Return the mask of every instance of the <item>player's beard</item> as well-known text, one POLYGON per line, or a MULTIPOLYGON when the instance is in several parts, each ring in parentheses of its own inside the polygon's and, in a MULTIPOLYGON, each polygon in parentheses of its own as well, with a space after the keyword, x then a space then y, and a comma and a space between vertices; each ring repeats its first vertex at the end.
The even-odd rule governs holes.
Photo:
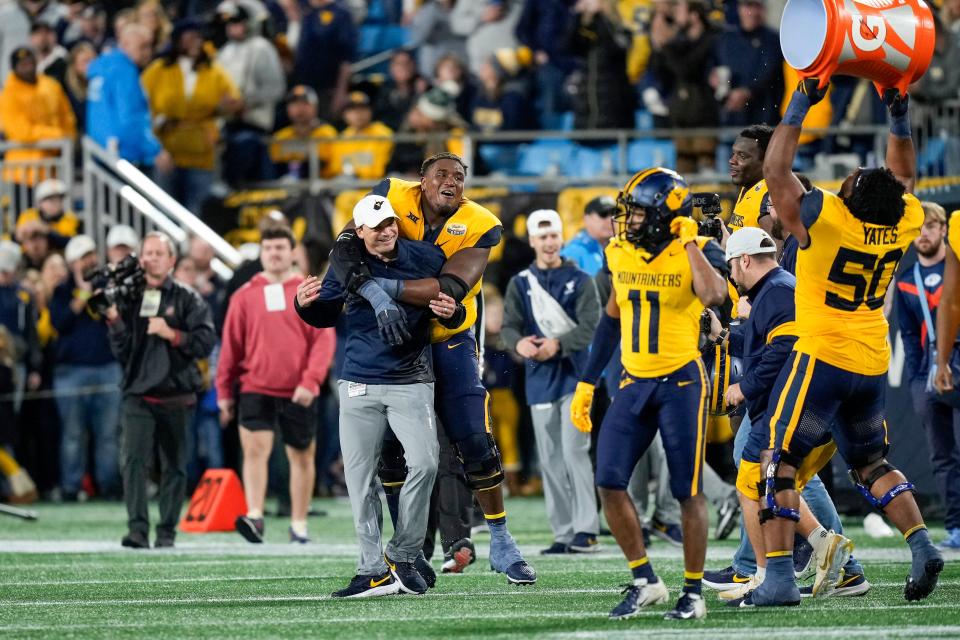
POLYGON ((920 248, 918 245, 917 252, 919 256, 926 258, 932 258, 939 252, 942 245, 942 240, 935 243, 929 243, 929 248, 925 250, 920 248))

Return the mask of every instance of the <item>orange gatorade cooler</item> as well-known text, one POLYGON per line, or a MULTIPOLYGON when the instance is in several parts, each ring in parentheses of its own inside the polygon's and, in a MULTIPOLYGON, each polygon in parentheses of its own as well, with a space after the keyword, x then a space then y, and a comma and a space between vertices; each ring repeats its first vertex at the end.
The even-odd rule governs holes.
POLYGON ((903 94, 908 86, 923 76, 931 60, 935 42, 935 27, 930 7, 922 0, 789 0, 784 9, 780 31, 781 48, 787 63, 799 71, 801 78, 819 77, 823 87, 833 74, 861 77, 873 81, 878 91, 895 86, 903 94))

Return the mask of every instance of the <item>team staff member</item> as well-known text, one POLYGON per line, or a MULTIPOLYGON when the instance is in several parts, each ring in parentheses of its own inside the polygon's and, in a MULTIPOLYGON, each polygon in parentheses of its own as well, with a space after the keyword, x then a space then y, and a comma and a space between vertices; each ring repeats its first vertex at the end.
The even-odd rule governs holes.
POLYGON ((884 402, 890 351, 883 301, 900 259, 923 225, 923 210, 911 192, 915 182, 915 153, 909 127, 908 99, 892 88, 883 92, 892 120, 886 155, 886 168, 858 169, 845 179, 838 196, 815 189, 806 193, 791 169, 803 120, 810 107, 825 97, 815 77, 799 83, 782 122, 777 127, 764 160, 764 175, 784 229, 797 238, 796 344, 777 381, 771 400, 777 403, 771 415, 771 429, 775 428, 774 450, 766 490, 767 506, 775 518, 763 528, 768 561, 765 581, 753 592, 752 603, 763 607, 798 603, 800 595, 795 584, 792 551, 799 502, 795 480, 798 470, 818 446, 833 438, 863 496, 899 528, 911 549, 913 560, 904 593, 906 600, 922 600, 934 590, 944 561, 930 540, 912 492, 914 486, 888 462, 884 402))
POLYGON ((315 479, 315 400, 330 368, 336 345, 333 329, 314 329, 301 322, 290 303, 304 278, 292 271, 295 240, 288 227, 268 228, 261 233, 260 260, 264 268, 233 295, 227 312, 216 378, 217 400, 222 425, 229 424, 239 411, 239 432, 243 454, 243 482, 248 508, 246 514, 236 517, 236 530, 251 543, 263 543, 264 526, 263 510, 267 487, 268 462, 273 449, 274 429, 280 429, 290 467, 291 522, 289 532, 290 542, 308 542, 307 517, 315 479), (239 400, 234 396, 234 387, 239 381, 239 400))
MULTIPOLYGON (((731 234, 727 242, 725 255, 731 271, 731 278, 751 304, 751 313, 743 323, 730 332, 730 353, 743 358, 743 379, 726 390, 726 400, 730 406, 746 405, 748 416, 740 426, 746 430, 738 467, 737 489, 744 516, 748 548, 755 555, 756 571, 752 580, 721 595, 725 600, 744 596, 764 580, 766 563, 761 526, 770 514, 761 508, 760 501, 764 489, 763 470, 771 458, 769 419, 767 412, 771 389, 795 343, 795 278, 776 264, 776 243, 764 230, 753 227, 746 227, 731 234)), ((840 580, 839 572, 850 556, 853 544, 844 536, 835 509, 830 501, 831 531, 824 528, 802 499, 808 495, 805 488, 816 472, 811 467, 819 460, 819 456, 810 456, 811 463, 799 471, 798 486, 804 491, 801 501, 801 520, 797 527, 815 550, 817 571, 811 594, 815 596, 828 594, 840 580)), ((853 561, 848 564, 841 595, 863 594, 869 588, 859 564, 853 561)), ((837 447, 831 442, 822 448, 822 455, 829 460, 837 447)), ((718 321, 714 319, 712 337, 721 332, 718 321)), ((811 496, 819 504, 830 498, 811 496)))
POLYGON ((561 258, 563 230, 560 215, 554 210, 537 210, 526 219, 529 241, 535 252, 535 262, 510 280, 506 293, 505 315, 502 334, 505 345, 525 359, 526 397, 531 412, 543 479, 547 512, 555 542, 542 553, 592 552, 598 550, 599 521, 590 455, 590 435, 576 430, 570 420, 570 405, 579 375, 586 364, 589 346, 599 317, 600 307, 593 279, 573 263, 561 258))
MULTIPOLYGON (((429 340, 431 314, 424 308, 390 303, 379 309, 358 296, 350 296, 331 270, 322 281, 312 275, 299 286, 295 306, 302 320, 316 327, 334 327, 341 313, 345 313, 344 360, 339 380, 340 434, 346 480, 360 548, 360 559, 356 576, 347 587, 332 594, 336 597, 365 597, 399 592, 422 593, 429 587, 415 565, 423 544, 432 489, 437 469, 439 451, 433 402, 434 386, 429 340), (380 448, 388 427, 403 445, 406 453, 407 477, 399 493, 399 512, 394 535, 384 554, 381 544, 382 510, 375 478, 380 458, 380 448), (377 335, 379 313, 405 314, 407 334, 403 344, 388 344, 377 335)), ((396 215, 387 199, 371 195, 362 199, 354 209, 353 218, 368 266, 374 275, 416 279, 438 274, 444 262, 443 252, 432 244, 400 239, 396 215)), ((432 307, 452 314, 454 306, 452 298, 439 298, 432 307)))
POLYGON ((159 496, 160 520, 156 529, 155 547, 172 547, 186 487, 186 432, 198 393, 203 387, 198 361, 209 356, 217 340, 209 307, 194 290, 175 281, 171 276, 177 255, 172 240, 163 232, 149 232, 144 238, 141 248, 140 263, 144 271, 146 288, 139 299, 109 307, 106 311, 112 351, 123 368, 121 419, 121 468, 129 531, 122 541, 124 547, 149 548, 148 536, 149 528, 147 482, 156 442, 160 451, 161 473, 159 496))
POLYGON ((623 552, 634 579, 622 603, 609 614, 612 619, 637 615, 641 607, 662 603, 669 597, 665 584, 656 576, 646 554, 636 510, 626 490, 635 466, 659 430, 666 454, 672 494, 681 504, 684 557, 684 590, 674 609, 665 614, 668 619, 704 618, 707 610, 700 591, 707 540, 707 510, 702 488, 709 383, 698 349, 701 314, 707 306, 720 305, 727 297, 726 267, 722 250, 714 241, 697 235, 698 225, 690 216, 692 206, 689 188, 682 177, 669 169, 653 168, 636 174, 619 195, 618 233, 604 251, 613 286, 594 339, 588 364, 576 391, 571 407, 573 424, 584 432, 592 429, 589 415, 594 386, 616 345, 619 329, 624 375, 620 389, 604 419, 598 443, 596 478, 608 523, 623 552))
MULTIPOLYGON (((463 464, 468 486, 474 490, 491 532, 490 561, 492 567, 516 584, 533 584, 537 573, 524 560, 515 541, 508 531, 502 492, 503 469, 487 415, 487 394, 480 379, 477 341, 473 326, 477 323, 483 274, 492 248, 500 242, 502 230, 501 222, 487 209, 463 197, 467 168, 459 156, 445 152, 426 159, 421 166, 421 181, 413 182, 388 178, 374 188, 373 193, 387 198, 398 213, 401 237, 432 242, 442 249, 448 260, 438 276, 416 280, 370 279, 356 253, 354 241, 348 231, 340 235, 331 256, 331 266, 341 281, 376 305, 385 296, 410 304, 426 306, 442 292, 464 305, 466 316, 453 330, 434 324, 431 331, 434 365, 437 374, 436 405, 439 420, 463 464)), ((378 317, 384 333, 391 333, 403 325, 402 318, 378 317)), ((403 469, 385 467, 385 475, 390 483, 402 482, 403 469)), ((385 456, 385 462, 396 461, 399 456, 385 456)))
MULTIPOLYGON (((959 409, 950 402, 954 399, 942 396, 928 385, 931 366, 935 366, 936 318, 944 299, 943 279, 946 255, 944 238, 947 228, 945 210, 934 202, 921 202, 926 216, 921 233, 914 242, 918 260, 911 269, 905 270, 897 279, 895 299, 904 348, 905 370, 910 387, 915 412, 921 419, 927 434, 932 468, 946 507, 945 526, 949 537, 939 545, 943 548, 960 549, 960 432, 954 425, 960 425, 959 409)), ((949 347, 950 352, 947 367, 956 367, 957 345, 954 341, 949 347)))

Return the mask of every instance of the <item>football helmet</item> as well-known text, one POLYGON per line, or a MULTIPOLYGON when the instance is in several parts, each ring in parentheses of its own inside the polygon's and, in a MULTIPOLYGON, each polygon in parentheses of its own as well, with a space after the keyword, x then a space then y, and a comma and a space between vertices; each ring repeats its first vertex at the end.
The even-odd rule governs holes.
POLYGON ((689 187, 684 178, 673 170, 659 167, 641 171, 635 174, 617 197, 618 211, 615 217, 618 237, 650 252, 656 252, 663 244, 671 239, 670 224, 675 217, 692 215, 692 200, 689 187), (633 220, 634 216, 643 213, 643 221, 638 222, 633 220))

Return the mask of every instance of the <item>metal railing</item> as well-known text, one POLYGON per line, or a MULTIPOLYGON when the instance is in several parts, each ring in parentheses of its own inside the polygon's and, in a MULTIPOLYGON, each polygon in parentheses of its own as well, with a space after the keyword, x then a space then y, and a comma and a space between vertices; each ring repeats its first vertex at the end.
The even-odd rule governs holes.
POLYGON ((74 170, 74 141, 70 138, 39 141, 31 144, 6 141, 0 141, 0 155, 3 159, 0 171, 0 209, 3 213, 0 217, 0 234, 12 234, 15 223, 21 212, 35 206, 33 191, 37 184, 46 178, 56 178, 64 182, 68 193, 72 195, 75 181, 74 170), (16 157, 18 151, 27 151, 33 157, 20 159, 8 157, 12 151, 16 157))
POLYGON ((211 264, 219 274, 228 280, 233 271, 243 260, 238 251, 201 220, 163 190, 150 178, 129 162, 118 157, 116 153, 102 147, 87 136, 82 140, 83 168, 83 218, 85 233, 93 238, 102 253, 105 249, 105 239, 110 227, 117 224, 130 225, 141 237, 147 232, 157 230, 167 233, 181 249, 181 254, 186 248, 191 233, 209 243, 217 256, 211 264))
MULTIPOLYGON (((603 183, 622 184, 639 168, 632 159, 633 143, 643 141, 663 143, 659 147, 652 145, 648 150, 649 166, 672 166, 675 151, 669 143, 683 138, 710 137, 718 141, 718 149, 729 148, 741 128, 560 131, 507 131, 491 133, 465 132, 454 135, 443 133, 420 134, 398 133, 390 137, 358 136, 349 138, 349 143, 390 141, 397 145, 409 142, 429 142, 435 145, 453 139, 462 143, 464 159, 472 174, 480 156, 494 147, 519 159, 526 153, 551 153, 546 143, 557 142, 557 157, 542 162, 543 170, 536 173, 509 174, 504 172, 470 176, 470 187, 510 187, 554 189, 577 185, 603 183), (582 174, 570 172, 570 153, 592 155, 592 171, 582 174)), ((302 155, 308 173, 304 179, 285 177, 244 186, 263 188, 291 186, 306 188, 313 192, 369 188, 380 180, 363 180, 350 175, 322 178, 321 150, 344 139, 335 137, 306 139, 264 139, 265 144, 279 146, 285 154, 293 152, 302 155)), ((884 125, 858 125, 803 130, 822 137, 834 135, 872 137, 871 151, 864 157, 851 160, 849 155, 824 157, 835 161, 817 162, 807 172, 814 179, 828 180, 840 177, 838 163, 870 164, 884 156, 888 127, 884 125)), ((684 176, 692 183, 728 182, 722 150, 715 168, 684 176)), ((960 174, 960 162, 950 161, 952 175, 960 174)))
POLYGON ((960 171, 960 98, 931 105, 916 101, 911 101, 911 122, 918 153, 918 172, 922 175, 957 175, 960 171))

